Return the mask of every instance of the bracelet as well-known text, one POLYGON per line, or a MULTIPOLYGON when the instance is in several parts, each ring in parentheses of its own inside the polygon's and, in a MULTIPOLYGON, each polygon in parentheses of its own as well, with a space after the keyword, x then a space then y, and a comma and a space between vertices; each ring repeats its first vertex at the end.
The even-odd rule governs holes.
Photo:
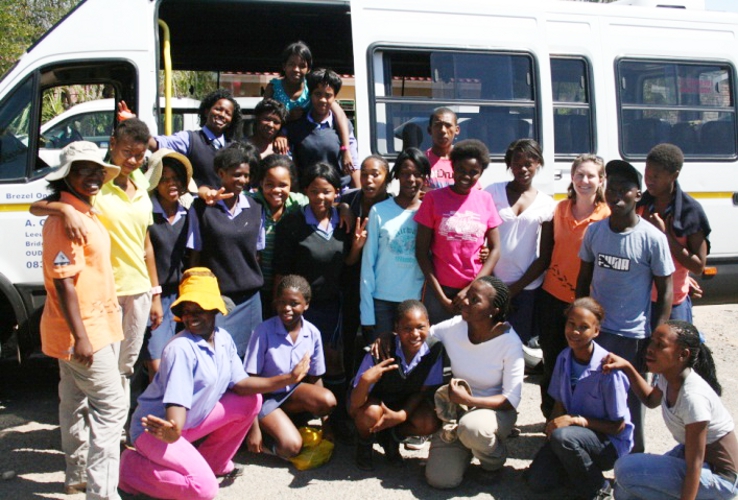
POLYGON ((350 150, 348 146, 341 145, 343 146, 340 146, 339 150, 342 152, 350 150))
POLYGON ((162 287, 160 286, 155 286, 151 288, 150 292, 152 296, 155 295, 161 295, 162 293, 162 287))

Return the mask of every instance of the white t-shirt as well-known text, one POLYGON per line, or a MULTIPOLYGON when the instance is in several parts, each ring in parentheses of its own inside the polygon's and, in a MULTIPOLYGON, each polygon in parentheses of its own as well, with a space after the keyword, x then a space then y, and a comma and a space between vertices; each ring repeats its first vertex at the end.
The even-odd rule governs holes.
MULTIPOLYGON (((506 190, 507 181, 489 185, 485 190, 492 195, 498 212, 502 220, 502 224, 498 227, 501 245, 501 253, 500 258, 494 269, 494 274, 508 285, 513 283, 520 279, 534 260, 539 256, 539 239, 542 222, 552 221, 555 203, 552 197, 539 191, 530 206, 518 215, 514 213, 508 201, 506 190)), ((541 286, 544 278, 543 273, 527 286, 525 290, 533 290, 541 286)))
POLYGON ((666 399, 667 383, 664 377, 657 376, 656 385, 663 393, 661 405, 663 417, 667 427, 677 442, 685 445, 686 425, 694 423, 708 421, 706 444, 712 444, 734 429, 734 422, 719 397, 704 379, 698 374, 693 369, 685 380, 677 396, 676 402, 673 407, 668 407, 666 399))
POLYGON ((506 333, 480 344, 472 344, 468 336, 468 325, 459 315, 431 327, 430 335, 441 341, 450 359, 453 376, 468 381, 474 396, 484 397, 503 394, 515 409, 520 404, 524 374, 524 362, 522 344, 518 335, 510 325, 506 333))

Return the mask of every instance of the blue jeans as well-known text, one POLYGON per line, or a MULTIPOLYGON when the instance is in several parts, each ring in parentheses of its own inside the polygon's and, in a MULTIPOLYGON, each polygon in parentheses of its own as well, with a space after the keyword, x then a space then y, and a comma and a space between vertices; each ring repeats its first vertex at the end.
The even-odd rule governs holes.
MULTIPOLYGON (((614 496, 618 500, 644 499, 651 500, 670 500, 679 499, 686 472, 686 462, 684 458, 684 445, 679 445, 664 455, 644 454, 633 454, 622 457, 615 463, 615 476, 616 480, 614 496)), ((738 493, 735 478, 732 482, 722 476, 715 474, 710 470, 709 465, 705 463, 701 471, 699 488, 696 498, 700 500, 720 500, 734 498, 738 493)))
MULTIPOLYGON (((681 320, 693 324, 692 305, 691 299, 688 295, 684 301, 677 305, 672 305, 672 308, 669 319, 672 320, 681 320)), ((657 326, 656 323, 657 319, 651 316, 650 321, 651 331, 653 332, 657 326)), ((651 309, 653 311, 654 304, 652 302, 651 309)))
POLYGON ((143 349, 141 355, 144 360, 148 361, 161 359, 163 351, 165 346, 172 337, 176 335, 178 324, 174 319, 174 315, 170 308, 171 304, 177 299, 179 293, 175 292, 167 295, 161 295, 161 300, 163 311, 163 317, 161 325, 156 330, 151 330, 150 323, 147 327, 146 336, 144 342, 145 349, 143 349))
POLYGON ((394 331, 394 315, 399 302, 386 301, 374 298, 375 321, 374 338, 370 340, 373 342, 380 334, 394 331))
POLYGON ((553 432, 550 439, 539 451, 533 461, 528 472, 528 484, 535 493, 549 493, 556 488, 563 485, 567 477, 572 488, 583 498, 593 498, 606 483, 602 471, 612 469, 617 459, 617 452, 607 436, 579 426, 569 426, 557 429, 553 432))
POLYGON ((260 295, 257 291, 247 299, 239 304, 225 316, 219 313, 216 317, 216 326, 226 330, 232 337, 236 345, 239 357, 243 359, 252 334, 254 330, 262 321, 262 308, 260 295))
MULTIPOLYGON (((431 325, 434 325, 446 320, 454 317, 455 315, 450 313, 445 310, 429 283, 426 282, 423 289, 422 301, 428 312, 429 320, 431 325)), ((455 288, 447 287, 442 285, 441 287, 444 293, 449 299, 453 299, 461 290, 460 288, 455 288)))
POLYGON ((539 335, 538 327, 534 310, 537 295, 539 289, 523 290, 514 297, 510 302, 510 310, 507 316, 507 320, 513 327, 523 343, 527 344, 530 339, 539 335))

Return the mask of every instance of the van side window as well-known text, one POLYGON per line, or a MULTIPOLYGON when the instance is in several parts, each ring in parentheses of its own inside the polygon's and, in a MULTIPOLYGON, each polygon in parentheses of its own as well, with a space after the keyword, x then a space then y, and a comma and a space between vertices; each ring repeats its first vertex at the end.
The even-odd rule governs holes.
POLYGON ((622 155, 627 158, 643 159, 652 146, 662 142, 672 142, 683 150, 686 159, 703 159, 726 160, 735 159, 738 151, 736 128, 735 90, 733 80, 734 68, 725 63, 703 61, 687 62, 622 59, 617 61, 618 101, 620 116, 620 147, 622 155))
POLYGON ((555 157, 563 159, 569 159, 583 153, 595 153, 590 71, 588 62, 582 58, 558 56, 551 56, 550 61, 551 70, 554 125, 554 139, 555 157))
POLYGON ((540 139, 537 103, 537 73, 533 57, 527 53, 424 50, 377 48, 373 53, 374 58, 370 102, 376 102, 372 112, 372 150, 378 154, 392 155, 411 145, 425 150, 432 145, 427 131, 429 116, 434 108, 444 106, 451 108, 457 114, 461 132, 458 139, 475 138, 484 141, 493 156, 501 156, 511 141, 527 137, 540 139))
POLYGON ((33 77, 29 77, 0 104, 0 181, 7 181, 25 179, 27 171, 30 131, 34 119, 32 115, 33 87, 33 77))

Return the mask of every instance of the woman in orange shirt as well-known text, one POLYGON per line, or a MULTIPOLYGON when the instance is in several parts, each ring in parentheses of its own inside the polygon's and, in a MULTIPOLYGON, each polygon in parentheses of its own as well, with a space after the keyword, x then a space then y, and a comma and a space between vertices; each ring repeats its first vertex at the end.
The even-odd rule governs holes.
POLYGON ((557 356, 568 345, 564 334, 565 322, 565 310, 575 299, 576 284, 580 266, 579 249, 587 227, 592 223, 607 218, 611 214, 604 197, 604 185, 605 171, 603 159, 592 154, 583 154, 575 159, 571 168, 571 183, 568 188, 568 198, 557 204, 554 210, 552 240, 548 245, 541 244, 541 248, 551 248, 551 254, 547 256, 550 262, 537 302, 537 316, 540 320, 540 336, 539 340, 543 355, 544 375, 541 385, 542 404, 540 408, 547 419, 555 403, 547 391, 557 356))

